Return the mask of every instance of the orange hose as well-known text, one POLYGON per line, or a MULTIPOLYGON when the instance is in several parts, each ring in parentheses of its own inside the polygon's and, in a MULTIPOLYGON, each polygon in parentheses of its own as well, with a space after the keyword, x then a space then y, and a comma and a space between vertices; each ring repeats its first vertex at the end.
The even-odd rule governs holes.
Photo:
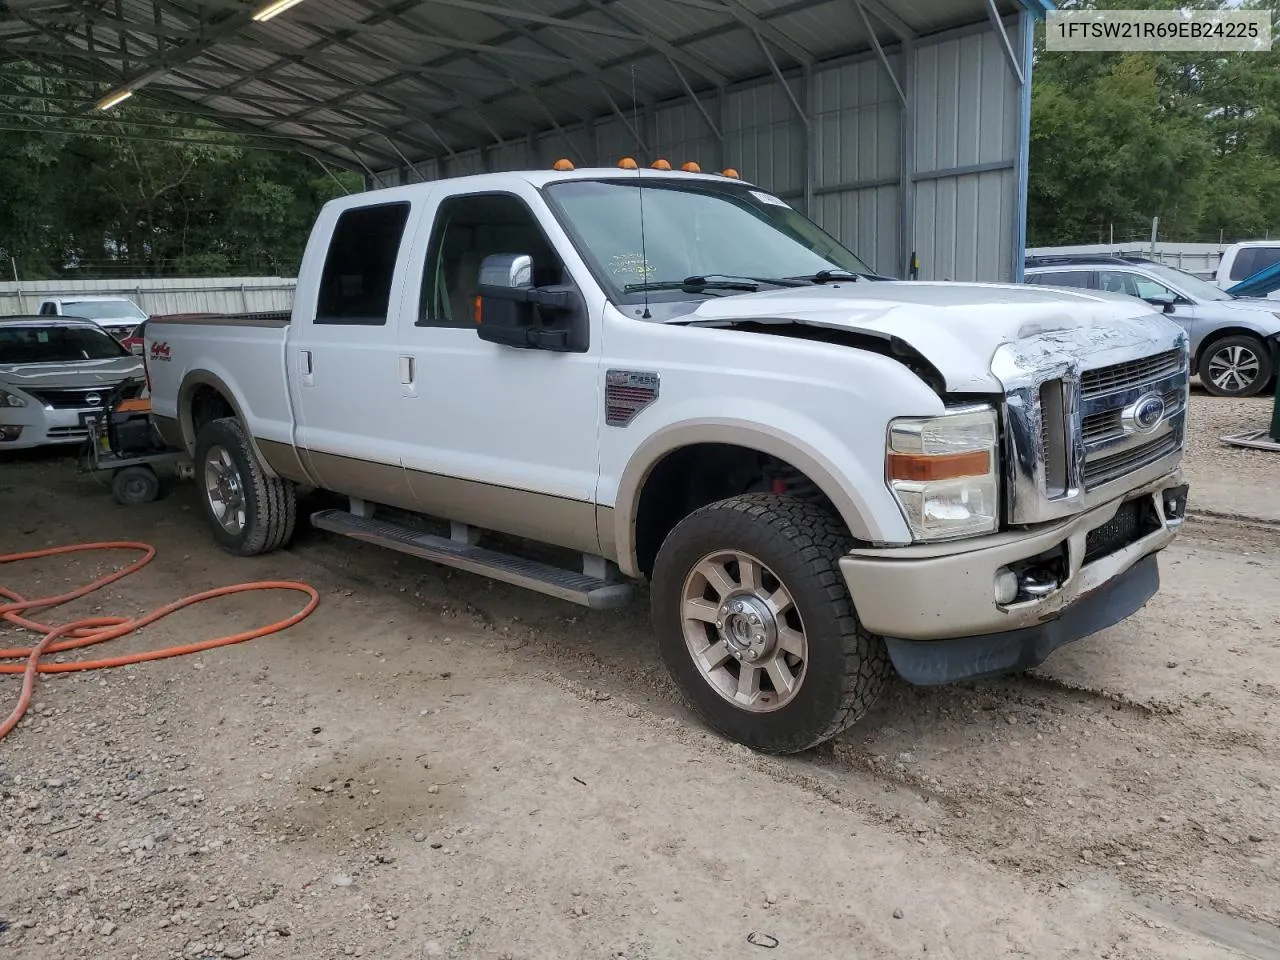
POLYGON ((57 607, 129 576, 146 566, 157 555, 153 546, 142 542, 112 541, 72 545, 0 556, 0 564, 73 553, 106 550, 141 550, 143 557, 90 583, 55 596, 28 599, 1 585, 0 596, 12 602, 0 605, 0 619, 44 635, 33 648, 0 649, 0 659, 24 658, 26 663, 0 663, 0 674, 23 674, 23 685, 16 707, 0 725, 0 740, 13 730, 27 710, 33 694, 36 674, 80 671, 122 666, 190 654, 247 641, 285 630, 309 616, 319 604, 319 593, 308 584, 291 581, 257 581, 212 589, 177 600, 136 619, 117 617, 86 617, 58 625, 45 624, 24 616, 57 607), (269 625, 223 637, 103 659, 58 663, 41 663, 42 655, 93 645, 127 635, 187 607, 218 597, 258 590, 292 590, 306 594, 309 600, 299 612, 269 625))

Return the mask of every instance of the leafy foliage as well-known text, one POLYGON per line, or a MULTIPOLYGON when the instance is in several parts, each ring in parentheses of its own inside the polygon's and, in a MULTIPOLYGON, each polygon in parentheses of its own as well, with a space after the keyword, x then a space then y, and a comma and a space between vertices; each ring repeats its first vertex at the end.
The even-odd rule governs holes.
POLYGON ((60 117, 54 130, 37 118, 18 122, 24 129, 0 135, 0 180, 5 186, 0 211, 0 275, 10 276, 12 258, 22 279, 68 277, 194 275, 294 275, 315 213, 329 198, 362 189, 361 177, 347 173, 331 175, 315 162, 297 153, 253 148, 247 138, 232 136, 187 115, 132 111, 126 105, 113 112, 109 123, 60 117))
MULTIPOLYGON (((1028 205, 1028 242, 1030 246, 1106 242, 1111 235, 1119 242, 1149 237, 1152 217, 1159 217, 1161 239, 1213 241, 1256 238, 1280 226, 1280 52, 1220 54, 1152 53, 1047 53, 1040 34, 1033 77, 1031 159, 1028 205)), ((1173 2, 1162 0, 1136 6, 1279 9, 1279 0, 1173 2)), ((1132 9, 1132 0, 1060 3, 1061 8, 1132 9)))

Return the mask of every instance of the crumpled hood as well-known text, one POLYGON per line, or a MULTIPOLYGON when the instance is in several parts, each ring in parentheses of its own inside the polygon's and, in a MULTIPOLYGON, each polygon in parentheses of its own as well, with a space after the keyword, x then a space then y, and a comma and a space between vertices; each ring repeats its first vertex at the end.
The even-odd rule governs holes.
POLYGON ((60 363, 43 363, 10 365, 0 364, 0 385, 10 385, 22 390, 38 390, 44 388, 72 388, 114 384, 126 378, 143 376, 143 361, 135 355, 101 360, 60 363))
POLYGON ((1034 339, 1040 344, 1056 341, 1065 349, 1079 349, 1104 340, 1109 348, 1145 342, 1155 333, 1177 326, 1159 311, 1127 296, 1096 291, 1071 291, 1023 285, 908 281, 875 281, 780 289, 745 295, 707 299, 694 313, 681 316, 681 322, 744 320, 787 320, 904 341, 929 361, 943 377, 948 391, 963 393, 999 393, 1004 387, 991 370, 993 355, 1002 344, 1034 339), (1045 336, 1061 330, 1062 337, 1045 336))

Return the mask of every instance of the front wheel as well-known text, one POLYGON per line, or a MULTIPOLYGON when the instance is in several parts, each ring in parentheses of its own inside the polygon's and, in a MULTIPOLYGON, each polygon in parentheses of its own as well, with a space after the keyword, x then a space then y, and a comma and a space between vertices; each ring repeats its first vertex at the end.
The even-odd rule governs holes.
POLYGON ((724 500, 695 511, 669 533, 656 559, 651 593, 652 614, 663 659, 676 681, 709 725, 719 733, 754 749, 771 753, 793 753, 815 746, 852 724, 873 705, 892 669, 884 642, 861 628, 837 563, 851 539, 841 523, 828 512, 793 497, 753 494, 724 500))
POLYGON ((1261 392, 1272 379, 1273 363, 1269 349, 1259 338, 1245 334, 1227 336, 1210 344, 1203 351, 1199 362, 1198 371, 1202 384, 1209 393, 1223 397, 1251 397, 1261 392))
POLYGON ((247 433, 239 422, 231 417, 206 422, 197 435, 194 461, 195 477, 202 496, 202 505, 216 541, 224 549, 239 556, 252 556, 278 549, 291 539, 296 520, 296 497, 293 485, 288 481, 268 475, 259 460, 247 433))

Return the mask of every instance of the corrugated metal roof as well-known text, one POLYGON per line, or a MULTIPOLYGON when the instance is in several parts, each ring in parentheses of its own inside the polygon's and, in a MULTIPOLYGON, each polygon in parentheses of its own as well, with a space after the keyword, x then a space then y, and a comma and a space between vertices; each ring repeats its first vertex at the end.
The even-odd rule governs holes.
MULTIPOLYGON (((230 127, 306 137, 305 144, 346 162, 381 169, 528 137, 589 118, 627 115, 643 105, 687 96, 686 86, 701 91, 862 52, 872 44, 857 6, 860 2, 881 43, 893 44, 904 27, 918 36, 988 19, 987 0, 414 0, 304 0, 263 24, 251 19, 256 5, 224 0, 124 0, 92 10, 85 3, 12 0, 0 10, 1 59, 26 60, 34 74, 50 64, 89 83, 85 98, 96 98, 124 85, 139 84, 138 104, 191 101, 226 118, 230 127)), ((1001 13, 1043 8, 1043 0, 997 0, 1001 13)))

